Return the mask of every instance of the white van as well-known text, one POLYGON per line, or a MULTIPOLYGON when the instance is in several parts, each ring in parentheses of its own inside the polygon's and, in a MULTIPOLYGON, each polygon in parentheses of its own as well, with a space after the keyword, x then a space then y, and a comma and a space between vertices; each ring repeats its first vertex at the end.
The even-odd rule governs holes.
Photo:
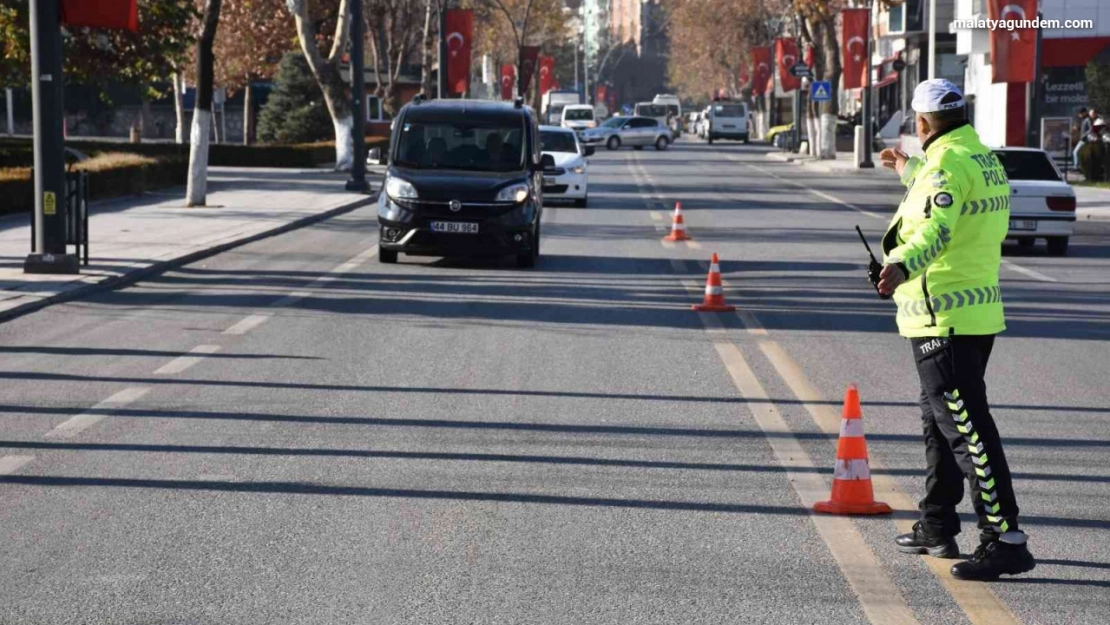
POLYGON ((682 116, 682 108, 678 96, 670 94, 658 94, 653 99, 653 104, 661 104, 666 106, 669 114, 673 115, 676 119, 680 119, 682 116))
POLYGON ((552 90, 543 95, 541 104, 542 106, 543 119, 547 124, 554 125, 560 125, 562 113, 564 107, 570 105, 578 105, 581 101, 581 97, 579 93, 575 91, 559 90, 552 90))
POLYGON ((594 107, 587 104, 572 104, 564 107, 562 112, 562 116, 560 125, 565 128, 571 129, 578 132, 597 126, 594 107))
POLYGON ((705 129, 705 136, 709 144, 713 143, 715 139, 724 139, 741 140, 745 143, 749 142, 750 135, 748 109, 747 105, 743 102, 719 101, 711 104, 708 108, 705 129))

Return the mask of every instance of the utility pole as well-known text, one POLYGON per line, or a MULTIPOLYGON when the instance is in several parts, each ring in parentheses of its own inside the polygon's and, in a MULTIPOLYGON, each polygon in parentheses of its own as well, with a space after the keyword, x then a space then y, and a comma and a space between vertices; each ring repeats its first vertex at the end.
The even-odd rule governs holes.
MULTIPOLYGON (((365 23, 363 19, 363 11, 362 0, 354 0, 350 3, 351 9, 351 49, 349 66, 350 70, 354 117, 352 131, 353 135, 354 157, 350 173, 350 177, 345 186, 346 190, 363 193, 369 191, 366 179, 365 126, 367 115, 367 100, 365 91, 364 58, 365 23)), ((381 78, 375 67, 376 80, 380 82, 381 78)))
POLYGON ((25 258, 24 273, 79 274, 78 257, 67 253, 67 210, 64 154, 62 49, 59 2, 55 0, 29 0, 30 22, 34 137, 33 142, 34 155, 35 235, 32 252, 25 258))
MULTIPOLYGON (((799 80, 793 96, 793 130, 792 134, 793 148, 794 152, 800 153, 800 147, 801 127, 802 123, 801 116, 802 112, 801 93, 801 81, 799 80)), ((801 42, 800 31, 796 13, 793 18, 795 48, 797 53, 801 53, 801 42)), ((814 138, 810 136, 809 141, 812 142, 814 138)), ((800 59, 795 59, 796 62, 800 59)))
POLYGON ((874 164, 872 157, 873 140, 872 121, 872 57, 873 53, 872 48, 873 30, 872 26, 873 4, 869 3, 868 8, 865 67, 865 81, 862 102, 863 110, 862 121, 864 136, 863 158, 859 165, 860 169, 874 169, 874 164))
MULTIPOLYGON (((1038 27, 1036 35, 1035 50, 1035 60, 1034 64, 1035 72, 1034 81, 1029 84, 1029 105, 1028 109, 1027 146, 1034 148, 1042 147, 1040 134, 1041 104, 1043 96, 1043 75, 1042 60, 1043 29, 1038 27)), ((1038 10, 1037 15, 1038 21, 1043 19, 1043 14, 1038 10)))
POLYGON ((929 12, 928 35, 928 50, 927 57, 928 69, 927 76, 930 80, 937 77, 936 58, 936 0, 929 0, 928 10, 929 12))

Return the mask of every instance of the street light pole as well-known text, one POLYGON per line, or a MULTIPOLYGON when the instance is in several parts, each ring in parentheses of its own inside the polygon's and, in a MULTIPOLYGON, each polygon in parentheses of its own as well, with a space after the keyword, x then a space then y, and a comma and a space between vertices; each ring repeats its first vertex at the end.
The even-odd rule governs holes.
POLYGON ((863 111, 862 120, 864 139, 864 146, 862 160, 857 167, 864 169, 874 169, 874 164, 872 157, 873 138, 872 125, 872 58, 873 52, 872 48, 873 30, 872 26, 873 4, 869 4, 868 9, 865 68, 865 81, 862 101, 863 111))
POLYGON ((78 257, 67 253, 67 212, 63 125, 63 88, 62 47, 59 2, 55 0, 29 0, 30 20, 34 141, 34 182, 35 202, 33 251, 25 258, 24 273, 78 274, 78 257))
MULTIPOLYGON (((365 192, 369 189, 366 179, 365 124, 367 117, 367 100, 365 91, 364 54, 365 24, 363 18, 362 0, 354 0, 351 4, 351 48, 349 68, 350 68, 354 115, 352 131, 353 132, 354 158, 350 172, 351 176, 345 186, 347 191, 365 192)), ((375 71, 376 79, 381 80, 375 71)))
POLYGON ((447 8, 448 0, 439 0, 439 25, 438 58, 437 86, 438 98, 443 99, 447 98, 447 89, 448 85, 447 74, 448 48, 446 39, 447 17, 447 8))

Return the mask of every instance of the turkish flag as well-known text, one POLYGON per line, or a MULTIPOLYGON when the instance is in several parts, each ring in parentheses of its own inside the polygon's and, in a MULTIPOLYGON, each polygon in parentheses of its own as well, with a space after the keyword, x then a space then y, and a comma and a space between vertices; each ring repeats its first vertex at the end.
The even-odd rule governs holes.
POLYGON ((798 51, 794 38, 778 38, 775 40, 776 56, 776 63, 778 67, 779 79, 783 92, 790 92, 800 87, 800 79, 792 75, 788 70, 797 63, 798 57, 798 51))
POLYGON ((520 58, 519 60, 520 70, 518 86, 518 91, 522 96, 526 94, 536 72, 540 48, 537 46, 522 46, 520 50, 520 58))
POLYGON ((754 95, 762 95, 767 93, 770 86, 772 76, 771 63, 771 47, 756 47, 751 49, 752 61, 752 69, 753 81, 752 90, 754 95))
POLYGON ((811 45, 807 45, 805 51, 804 58, 804 62, 806 66, 812 70, 815 65, 815 48, 811 45))
MULTIPOLYGON (((1010 30, 999 28, 990 31, 990 48, 993 83, 1028 83, 1035 81, 1035 53, 1037 29, 1029 28, 1010 30)), ((990 20, 1032 20, 1037 18, 1037 0, 989 0, 988 14, 990 20)))
POLYGON ((470 80, 470 71, 471 51, 473 36, 473 11, 468 9, 448 9, 446 17, 446 41, 448 53, 447 66, 447 89, 450 95, 462 95, 466 93, 470 80))
POLYGON ((748 86, 751 79, 751 76, 747 66, 742 65, 739 69, 739 83, 741 87, 748 86))
POLYGON ((608 104, 608 89, 606 85, 598 85, 596 88, 596 101, 603 103, 608 104))
POLYGON ((138 21, 137 0, 61 0, 62 22, 71 26, 95 28, 124 29, 137 33, 139 29, 138 21))
POLYGON ((555 87, 555 61, 554 57, 545 55, 539 55, 539 74, 540 92, 541 96, 555 87))
POLYGON ((856 89, 864 87, 866 83, 866 74, 869 63, 867 56, 867 42, 869 35, 869 27, 870 9, 842 9, 842 48, 841 52, 843 67, 843 85, 845 89, 856 89))
POLYGON ((503 64, 500 68, 500 94, 502 100, 512 100, 514 88, 513 82, 515 73, 515 66, 511 64, 503 64))

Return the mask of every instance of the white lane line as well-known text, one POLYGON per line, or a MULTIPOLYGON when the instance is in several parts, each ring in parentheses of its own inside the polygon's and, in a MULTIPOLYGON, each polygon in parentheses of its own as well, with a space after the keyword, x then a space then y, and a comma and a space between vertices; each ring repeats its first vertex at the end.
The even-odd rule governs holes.
POLYGON ((1009 260, 1003 259, 1002 264, 1012 270, 1032 278, 1036 280, 1053 283, 1058 282, 1058 280, 1044 274, 1017 264, 1009 260))
MULTIPOLYGON (((333 268, 307 285, 306 289, 314 289, 339 279, 341 274, 349 273, 378 253, 378 243, 333 268)), ((312 292, 308 290, 300 290, 291 292, 270 304, 270 307, 286 307, 311 296, 312 292)))
POLYGON ((289 306, 311 295, 311 293, 307 291, 294 291, 282 297, 271 304, 274 307, 278 307, 289 306))
POLYGON ((200 345, 190 350, 187 354, 178 357, 154 371, 154 375, 167 375, 181 373, 199 363, 205 356, 213 354, 217 352, 221 349, 219 345, 200 345))
POLYGON ((229 335, 242 335, 259 326, 266 322, 272 315, 270 314, 254 314, 246 317, 225 330, 222 334, 229 335))
POLYGON ((658 211, 652 210, 650 213, 652 219, 658 221, 664 220, 664 217, 662 213, 658 211))
POLYGON ((35 456, 23 455, 12 455, 0 457, 0 476, 13 474, 26 464, 33 460, 35 456))
POLYGON ((143 387, 131 387, 120 391, 95 405, 87 412, 79 414, 58 425, 44 436, 48 439, 71 438, 86 429, 94 425, 105 418, 110 411, 121 408, 137 400, 146 394, 150 389, 143 387))
POLYGON ((691 249, 698 250, 702 250, 702 244, 695 240, 688 239, 685 244, 691 249))

